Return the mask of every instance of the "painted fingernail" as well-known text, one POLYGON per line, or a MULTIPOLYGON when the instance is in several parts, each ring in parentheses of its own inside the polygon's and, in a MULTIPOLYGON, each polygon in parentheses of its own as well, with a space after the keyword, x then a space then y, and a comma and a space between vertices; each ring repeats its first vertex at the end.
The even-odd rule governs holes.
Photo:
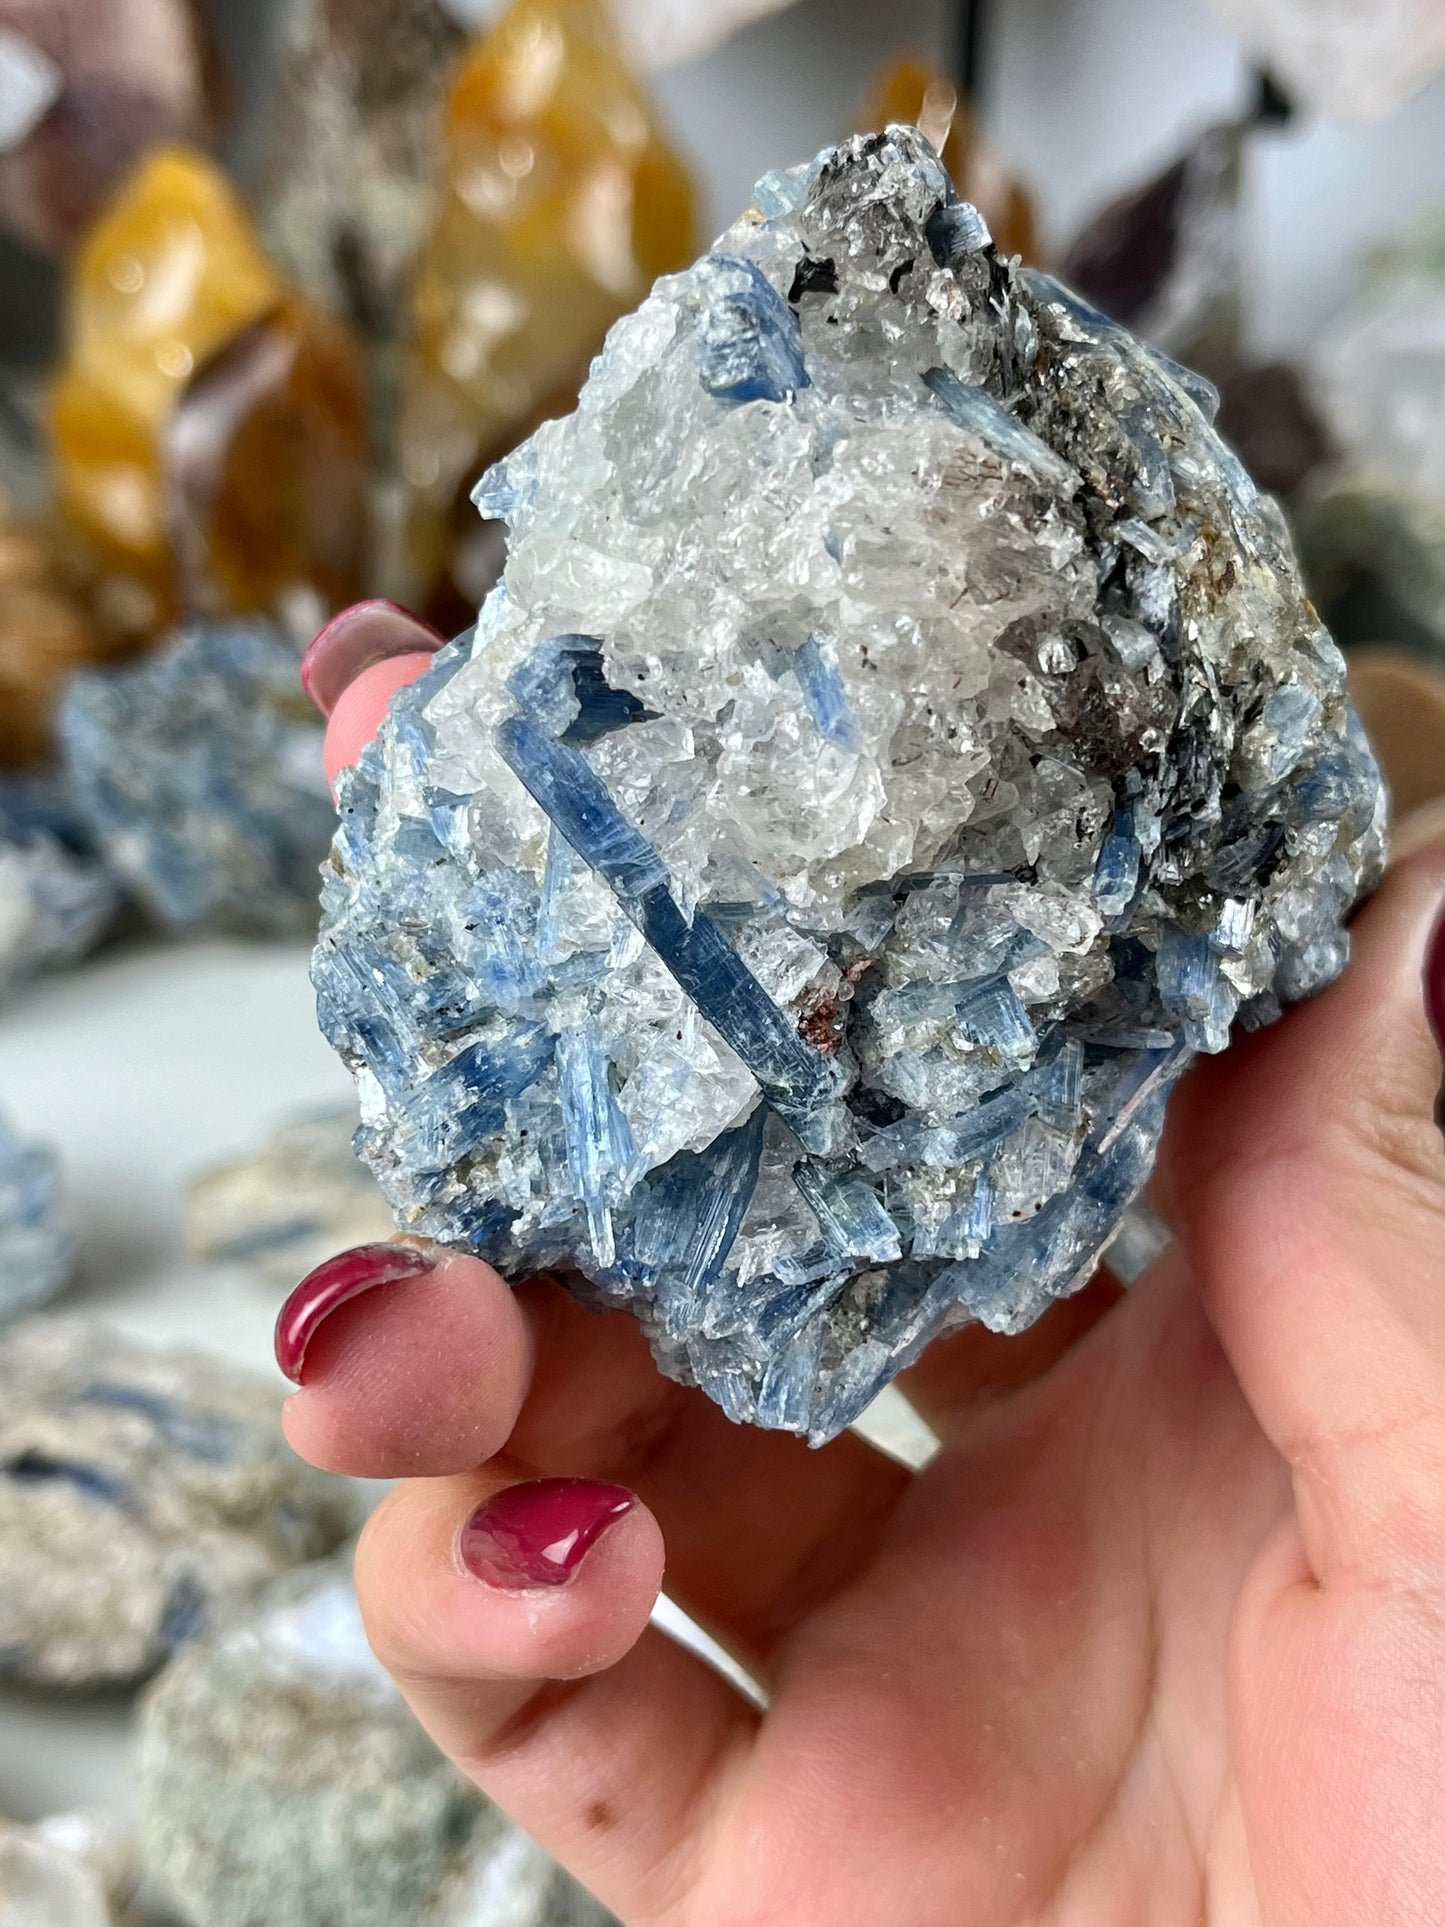
POLYGON ((303 690, 324 716, 329 716, 343 692, 366 666, 398 656, 434 653, 446 640, 427 624, 393 602, 377 599, 356 604, 337 615, 314 639, 303 658, 300 673, 303 690))
POLYGON ((1437 1042, 1445 1053, 1445 914, 1441 914, 1430 945, 1426 968, 1426 995, 1427 1009, 1437 1042))
POLYGON ((333 1257, 309 1273, 293 1291, 280 1312, 275 1333, 275 1355, 280 1369, 293 1383, 302 1384, 305 1355, 319 1328, 341 1305, 374 1288, 414 1278, 433 1269, 435 1260, 414 1248, 383 1243, 356 1247, 333 1257))
POLYGON ((461 1561, 472 1575, 498 1590, 511 1592, 560 1586, 572 1579, 599 1537, 637 1505, 637 1495, 623 1486, 585 1479, 549 1479, 516 1485, 501 1491, 478 1508, 463 1526, 459 1546, 461 1561))

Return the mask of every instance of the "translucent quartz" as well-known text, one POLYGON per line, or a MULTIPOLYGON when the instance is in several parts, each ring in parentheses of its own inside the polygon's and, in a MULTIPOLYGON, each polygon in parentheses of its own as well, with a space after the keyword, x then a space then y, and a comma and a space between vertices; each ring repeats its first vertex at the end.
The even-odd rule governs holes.
POLYGON ((24 111, 6 124, 0 147, 0 224, 42 251, 62 252, 81 236, 121 177, 160 141, 201 138, 212 120, 211 61, 201 18, 192 0, 0 0, 0 33, 12 37, 0 47, 6 107, 14 108, 17 88, 23 92, 24 111))
POLYGON ((262 248, 246 210, 220 168, 199 154, 171 148, 155 154, 132 176, 91 232, 78 256, 69 302, 67 358, 50 400, 59 508, 87 541, 104 573, 125 588, 153 628, 179 607, 182 589, 209 612, 280 611, 299 594, 311 598, 303 619, 358 590, 365 539, 366 438, 361 374, 354 347, 343 329, 286 288, 262 248), (174 547, 178 523, 185 571, 178 576, 174 547))
POLYGON ((979 208, 1001 253, 1038 262, 1042 253, 1034 206, 1028 191, 1009 174, 981 134, 972 110, 960 100, 956 86, 944 75, 921 60, 907 59, 892 64, 882 72, 868 101, 865 118, 869 131, 899 122, 916 124, 937 150, 961 198, 979 208))
POLYGON ((117 877, 160 926, 175 931, 221 929, 273 934, 304 932, 315 925, 316 871, 335 823, 324 773, 321 723, 299 689, 297 653, 272 630, 256 621, 192 625, 136 665, 74 676, 66 692, 60 723, 66 780, 78 815, 117 877))
POLYGON ((370 1650, 348 1572, 327 1562, 280 1581, 254 1609, 180 1655, 144 1697, 137 1722, 136 1795, 147 1869, 185 1918, 230 1927, 314 1927, 322 1921, 369 1927, 606 1927, 611 1917, 452 1768, 424 1735, 370 1650))
POLYGON ((705 258, 613 329, 572 416, 544 427, 480 484, 478 506, 511 528, 506 574, 475 626, 393 703, 387 724, 343 784, 314 974, 323 1028, 358 1075, 364 1152, 406 1229, 482 1250, 512 1276, 557 1268, 584 1293, 636 1311, 665 1370, 703 1386, 732 1416, 827 1439, 938 1333, 972 1320, 1016 1332, 1086 1279, 1151 1168, 1169 1092, 1192 1058, 1331 981, 1348 952, 1343 917, 1380 870, 1383 803, 1377 770, 1346 698, 1343 661, 1304 596, 1280 516, 1210 427, 1215 392, 1039 273, 1004 261, 920 134, 898 126, 758 183, 754 205, 705 258))
POLYGON ((359 1523, 356 1499, 345 1482, 307 1468, 286 1446, 278 1424, 283 1391, 275 1383, 198 1353, 158 1348, 125 1338, 94 1318, 36 1316, 0 1336, 0 1621, 0 1670, 21 1679, 76 1687, 136 1680, 281 1573, 334 1550, 359 1523))
POLYGON ((661 132, 651 100, 622 58, 604 0, 515 0, 461 67, 445 109, 441 199, 414 293, 415 346, 404 395, 400 455, 412 505, 409 545, 414 594, 424 597, 449 560, 458 490, 542 418, 568 409, 609 325, 642 297, 655 276, 685 266, 695 245, 692 191, 687 172, 661 132))

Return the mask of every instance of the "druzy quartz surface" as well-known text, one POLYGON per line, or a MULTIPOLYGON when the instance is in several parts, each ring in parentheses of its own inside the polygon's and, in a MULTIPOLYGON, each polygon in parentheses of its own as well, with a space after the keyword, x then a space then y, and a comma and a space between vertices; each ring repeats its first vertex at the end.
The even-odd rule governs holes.
POLYGON ((614 328, 573 416, 547 425, 479 485, 478 506, 511 525, 507 572, 478 621, 406 692, 342 789, 315 974, 323 1027, 358 1075, 363 1149, 406 1229, 477 1249, 514 1277, 548 1266, 641 1318, 664 1370, 704 1387, 733 1417, 829 1438, 938 1333, 971 1320, 1017 1332, 1084 1280, 1152 1166, 1169 1092, 1190 1061, 1330 981, 1346 960, 1342 918, 1381 863, 1380 779, 1346 699, 1341 657, 1304 598, 1279 515, 1211 429, 1213 390, 1035 271, 1003 261, 921 136, 897 126, 760 181, 754 204, 706 257, 614 328))

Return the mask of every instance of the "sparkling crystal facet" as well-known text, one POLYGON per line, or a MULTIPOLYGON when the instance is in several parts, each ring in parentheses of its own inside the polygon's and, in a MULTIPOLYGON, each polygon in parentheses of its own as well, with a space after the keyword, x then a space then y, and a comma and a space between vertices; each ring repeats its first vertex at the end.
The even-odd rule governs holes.
POLYGON ((383 731, 344 780, 315 975, 323 1027, 359 1076, 363 1150, 407 1229, 479 1249, 516 1277, 553 1266, 642 1319, 664 1370, 702 1385, 734 1418, 830 1437, 938 1333, 972 1319, 1016 1332, 1085 1280, 1151 1168, 1169 1092, 1192 1058, 1330 981, 1347 955, 1343 916, 1380 869, 1383 798, 1335 648, 1303 595, 1281 520, 1210 426, 1214 390, 1038 272, 1005 263, 919 133, 897 126, 758 184, 755 205, 708 256, 615 327, 571 418, 547 425, 479 485, 478 506, 511 524, 507 573, 476 624, 395 700, 383 731))

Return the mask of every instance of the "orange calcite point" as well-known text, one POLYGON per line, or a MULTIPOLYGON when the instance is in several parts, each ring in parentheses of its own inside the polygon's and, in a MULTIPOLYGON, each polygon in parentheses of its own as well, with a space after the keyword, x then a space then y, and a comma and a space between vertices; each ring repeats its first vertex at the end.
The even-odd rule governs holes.
POLYGON ((642 300, 656 276, 687 266, 695 252, 694 201, 688 172, 661 134, 652 103, 621 54, 604 0, 516 0, 462 64, 446 106, 440 202, 414 295, 414 346, 403 402, 400 466, 411 498, 410 562, 424 590, 447 562, 458 492, 540 416, 568 408, 610 324, 642 300))
POLYGON ((18 767, 44 760, 52 752, 52 721, 60 687, 73 670, 107 658, 114 652, 103 632, 91 619, 80 582, 47 529, 11 519, 0 504, 0 767, 18 767))
POLYGON ((962 197, 980 209, 1001 254, 1038 262, 1040 255, 1037 223, 1030 195, 1006 170, 981 137, 971 110, 960 99, 954 84, 922 60, 908 59, 889 67, 882 76, 868 106, 864 124, 870 131, 896 121, 917 125, 937 150, 962 197))

